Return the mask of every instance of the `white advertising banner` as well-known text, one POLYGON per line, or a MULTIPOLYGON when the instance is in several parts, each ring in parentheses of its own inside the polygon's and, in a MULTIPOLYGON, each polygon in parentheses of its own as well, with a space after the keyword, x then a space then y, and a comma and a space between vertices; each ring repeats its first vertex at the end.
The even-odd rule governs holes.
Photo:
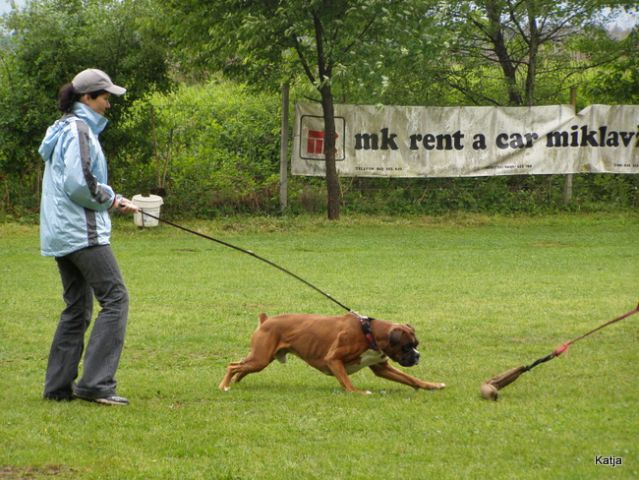
MULTIPOLYGON (((570 105, 530 107, 428 107, 339 105, 335 106, 337 171, 340 176, 365 177, 461 177, 530 174, 561 174, 591 172, 612 173, 639 173, 639 106, 620 106, 592 105, 576 114, 570 105)), ((324 125, 321 106, 317 104, 296 104, 292 171, 293 175, 324 176, 324 125)))

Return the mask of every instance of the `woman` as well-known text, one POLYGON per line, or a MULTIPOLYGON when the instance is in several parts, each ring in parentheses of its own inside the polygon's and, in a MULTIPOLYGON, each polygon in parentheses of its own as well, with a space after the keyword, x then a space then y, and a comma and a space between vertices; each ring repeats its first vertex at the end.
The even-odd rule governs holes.
POLYGON ((117 395, 115 375, 123 346, 128 313, 128 293, 110 245, 111 224, 109 209, 129 213, 139 211, 133 203, 114 192, 107 182, 107 164, 98 137, 108 122, 104 115, 109 106, 110 94, 122 96, 127 90, 114 84, 105 72, 95 69, 87 69, 76 75, 72 81, 61 88, 58 97, 58 108, 64 115, 48 128, 39 150, 45 163, 40 214, 41 254, 55 258, 61 277, 66 308, 62 311, 50 351, 45 381, 44 398, 52 400, 71 400, 75 397, 107 405, 128 405, 128 399, 117 395), (91 321, 94 294, 101 307, 84 353, 82 378, 75 384, 84 347, 84 337, 91 321))

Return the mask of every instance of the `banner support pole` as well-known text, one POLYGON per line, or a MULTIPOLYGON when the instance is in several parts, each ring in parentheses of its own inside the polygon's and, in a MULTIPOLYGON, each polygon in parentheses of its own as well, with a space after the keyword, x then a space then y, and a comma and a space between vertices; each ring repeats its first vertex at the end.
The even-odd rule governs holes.
POLYGON ((281 214, 285 212, 288 206, 287 197, 288 199, 288 159, 287 155, 288 151, 289 110, 289 83, 285 82, 282 86, 281 92, 282 96, 282 110, 280 142, 280 190, 279 194, 280 204, 280 208, 281 214))

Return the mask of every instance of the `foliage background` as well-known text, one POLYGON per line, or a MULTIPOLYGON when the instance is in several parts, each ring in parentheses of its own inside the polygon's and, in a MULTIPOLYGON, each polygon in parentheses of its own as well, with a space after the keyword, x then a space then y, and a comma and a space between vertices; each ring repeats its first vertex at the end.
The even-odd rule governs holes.
POLYGON ((218 214, 272 211, 279 194, 279 126, 280 108, 276 98, 268 94, 249 93, 247 87, 226 81, 213 81, 206 84, 178 87, 169 94, 152 93, 135 102, 124 117, 121 126, 124 135, 131 139, 128 148, 116 155, 116 167, 112 171, 112 179, 126 192, 159 193, 169 197, 172 209, 186 210, 189 214, 206 217, 213 211, 218 214))
MULTIPOLYGON (((38 211, 42 164, 36 150, 47 126, 58 117, 54 107, 58 88, 82 68, 98 66, 129 90, 124 98, 114 100, 109 116, 111 123, 102 136, 115 189, 129 196, 153 191, 166 195, 166 208, 174 214, 211 218, 232 213, 278 214, 279 136, 281 111, 280 86, 283 81, 291 82, 291 100, 318 100, 317 89, 303 75, 290 43, 275 35, 305 26, 299 1, 278 2, 277 25, 269 26, 268 3, 248 12, 235 0, 168 2, 153 0, 33 0, 27 8, 4 16, 0 22, 0 219, 32 218, 38 211)), ((517 68, 515 87, 523 91, 527 64, 525 42, 507 15, 492 25, 481 8, 522 8, 512 0, 430 2, 425 0, 383 6, 378 0, 350 0, 360 26, 372 11, 379 23, 372 23, 371 36, 354 37, 347 20, 328 16, 330 30, 343 36, 338 45, 359 44, 352 56, 336 57, 331 85, 336 102, 420 105, 508 105, 509 89, 488 37, 479 35, 493 27, 506 35, 509 58, 517 68), (428 12, 428 22, 421 22, 415 12, 428 12), (402 28, 389 28, 394 21, 402 28)), ((498 213, 611 210, 637 208, 639 181, 634 175, 575 175, 573 202, 564 204, 562 176, 426 179, 387 179, 341 178, 340 185, 344 212, 438 214, 455 211, 498 213)), ((639 101, 639 36, 637 27, 616 36, 601 26, 623 7, 631 8, 632 2, 613 2, 619 9, 605 14, 606 0, 555 3, 537 0, 527 3, 552 25, 567 22, 552 41, 539 46, 534 92, 536 104, 569 103, 570 87, 577 87, 577 110, 592 103, 635 104, 639 101)), ((323 212, 326 208, 326 187, 321 179, 294 177, 289 180, 288 213, 323 212)), ((312 50, 312 31, 302 31, 303 48, 310 57, 312 50)), ((309 1, 307 7, 317 8, 322 2, 309 1)), ((526 13, 515 9, 512 19, 526 13)))

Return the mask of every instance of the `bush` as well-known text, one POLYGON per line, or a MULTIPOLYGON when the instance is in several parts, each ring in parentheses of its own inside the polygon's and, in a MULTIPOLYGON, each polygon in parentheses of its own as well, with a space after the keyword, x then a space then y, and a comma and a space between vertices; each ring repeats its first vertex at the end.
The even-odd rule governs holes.
POLYGON ((268 213, 276 211, 279 179, 279 98, 265 94, 251 94, 243 86, 228 82, 215 81, 199 86, 182 86, 172 94, 151 93, 132 106, 121 125, 132 145, 115 159, 112 177, 119 189, 128 193, 159 193, 170 198, 166 207, 183 213, 206 217, 227 213, 268 213))
MULTIPOLYGON (((538 214, 577 210, 588 211, 603 211, 636 209, 639 205, 639 175, 580 174, 573 176, 573 195, 570 203, 565 203, 563 193, 565 177, 561 175, 493 177, 401 179, 364 178, 342 179, 344 211, 352 213, 368 213, 438 215, 459 211, 494 214, 538 214)), ((310 187, 305 187, 305 197, 311 197, 310 187)), ((316 197, 322 191, 321 187, 314 187, 316 197)))

